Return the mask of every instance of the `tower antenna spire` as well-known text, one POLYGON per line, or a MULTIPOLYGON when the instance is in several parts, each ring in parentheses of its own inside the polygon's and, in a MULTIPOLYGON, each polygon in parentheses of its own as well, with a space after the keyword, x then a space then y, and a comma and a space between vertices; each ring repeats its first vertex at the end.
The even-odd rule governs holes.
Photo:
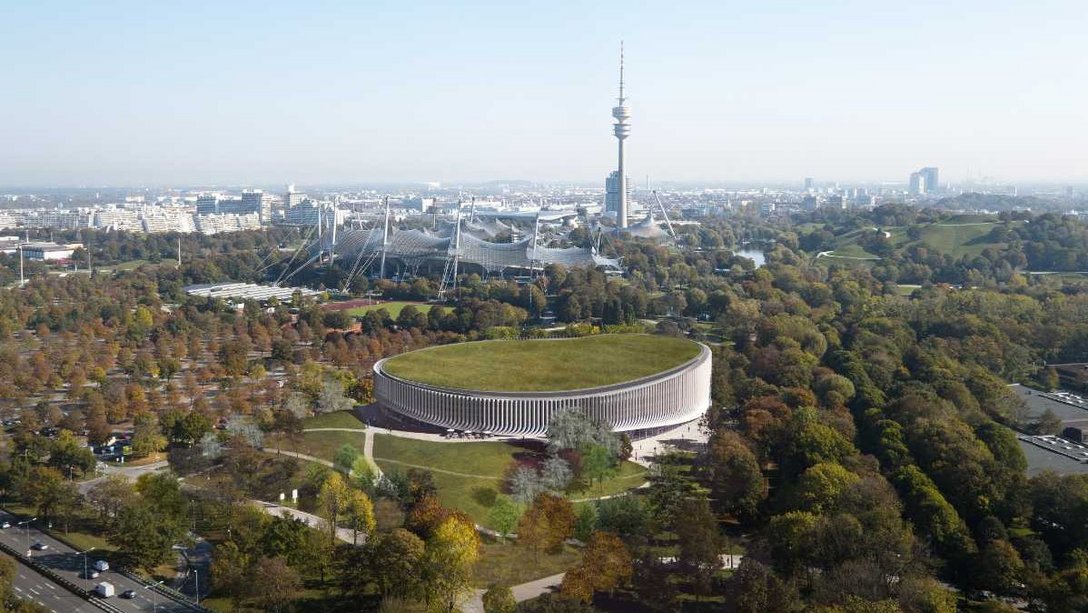
POLYGON ((622 106, 625 100, 624 93, 624 44, 621 39, 620 52, 620 62, 619 85, 619 104, 622 106))

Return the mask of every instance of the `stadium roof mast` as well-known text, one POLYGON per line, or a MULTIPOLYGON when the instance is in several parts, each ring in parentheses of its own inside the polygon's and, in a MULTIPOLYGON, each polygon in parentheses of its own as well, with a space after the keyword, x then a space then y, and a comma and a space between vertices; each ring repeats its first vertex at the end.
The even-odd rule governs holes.
POLYGON ((447 254, 446 264, 443 273, 438 295, 438 300, 444 300, 447 288, 451 285, 459 291, 457 274, 458 274, 460 250, 461 228, 461 202, 458 203, 454 239, 447 254))
MULTIPOLYGON (((651 191, 662 214, 670 236, 676 242, 676 234, 669 218, 666 210, 662 203, 662 202, 658 195, 656 189, 651 191)), ((652 219, 652 212, 651 217, 652 219)))
POLYGON ((379 278, 384 279, 385 277, 386 265, 386 256, 388 244, 389 226, 389 219, 390 211, 388 194, 384 198, 385 213, 384 214, 384 224, 382 240, 381 258, 380 265, 379 278))

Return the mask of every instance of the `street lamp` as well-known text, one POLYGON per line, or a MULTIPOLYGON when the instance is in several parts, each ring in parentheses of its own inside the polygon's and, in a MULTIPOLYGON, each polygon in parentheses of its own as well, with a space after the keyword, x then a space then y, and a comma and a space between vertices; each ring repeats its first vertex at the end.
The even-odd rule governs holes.
POLYGON ((194 578, 194 584, 195 602, 198 606, 200 602, 199 583, 199 578, 198 569, 192 566, 192 564, 187 554, 187 550, 188 548, 182 545, 174 544, 171 549, 181 552, 185 560, 187 568, 192 571, 194 578))
POLYGON ((84 559, 84 579, 91 579, 88 572, 87 559, 87 554, 95 549, 95 547, 92 547, 82 552, 80 552, 76 555, 83 555, 84 559))
POLYGON ((17 526, 21 525, 25 526, 25 530, 27 546, 27 556, 30 557, 31 556, 31 552, 29 540, 29 524, 37 519, 37 517, 33 517, 33 518, 17 523, 17 526))
POLYGON ((165 579, 154 584, 144 586, 144 590, 145 589, 151 590, 153 609, 153 613, 157 612, 157 603, 155 597, 155 592, 153 588, 163 584, 165 581, 165 579))

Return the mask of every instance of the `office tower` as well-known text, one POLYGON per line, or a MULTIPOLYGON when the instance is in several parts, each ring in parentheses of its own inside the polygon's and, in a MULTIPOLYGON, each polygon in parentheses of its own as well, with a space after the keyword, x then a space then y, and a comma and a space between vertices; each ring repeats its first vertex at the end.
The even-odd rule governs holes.
POLYGON ((919 172, 924 176, 925 182, 925 193, 930 194, 936 193, 940 191, 939 174, 939 169, 936 167, 924 167, 919 172))
POLYGON ((927 189, 926 175, 919 171, 911 173, 909 184, 909 194, 916 196, 920 196, 925 194, 927 189))
MULTIPOLYGON (((621 188, 618 171, 614 171, 606 178, 605 189, 605 211, 616 213, 619 220, 620 200, 620 192, 621 188)), ((622 183, 626 189, 626 200, 629 201, 632 189, 629 177, 622 183)))
POLYGON ((197 197, 197 215, 205 215, 218 213, 218 194, 202 194, 197 197))
POLYGON ((814 179, 811 177, 804 177, 804 191, 811 191, 814 187, 814 179))
POLYGON ((614 125, 614 134, 618 141, 618 167, 614 175, 617 181, 616 192, 618 200, 616 204, 617 218, 617 228, 628 228, 628 200, 624 142, 630 132, 628 121, 630 117, 630 108, 625 105, 623 72, 624 68, 623 57, 623 46, 621 41, 619 94, 617 106, 612 108, 612 115, 616 121, 614 125))
POLYGON ((293 208, 301 204, 306 199, 306 195, 295 190, 295 184, 289 184, 284 198, 284 208, 289 209, 293 208))

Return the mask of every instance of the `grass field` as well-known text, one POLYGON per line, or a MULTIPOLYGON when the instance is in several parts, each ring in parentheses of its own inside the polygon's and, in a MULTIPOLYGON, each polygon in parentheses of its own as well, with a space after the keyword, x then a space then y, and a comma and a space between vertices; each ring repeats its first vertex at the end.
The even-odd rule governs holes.
POLYGON ((383 303, 346 309, 347 314, 354 317, 359 317, 372 310, 385 309, 393 319, 398 317, 403 308, 409 305, 415 306, 421 312, 427 313, 433 306, 429 304, 403 301, 391 301, 383 303))
POLYGON ((304 432, 297 438, 297 443, 293 443, 288 438, 281 434, 266 436, 264 444, 265 448, 277 448, 282 450, 296 452, 332 461, 334 455, 339 448, 346 444, 353 446, 362 454, 365 440, 365 433, 337 431, 325 431, 321 432, 304 432))
MULTIPOLYGON (((375 461, 383 471, 406 471, 413 465, 431 469, 440 502, 444 505, 467 513, 478 523, 487 527, 490 523, 488 517, 494 494, 501 491, 505 470, 517 457, 539 453, 540 447, 523 447, 503 442, 447 443, 413 440, 375 433, 374 448, 375 461)), ((631 462, 624 462, 619 467, 616 475, 599 485, 593 484, 584 491, 569 494, 570 499, 577 500, 619 493, 640 485, 645 481, 646 472, 643 467, 631 462)))
POLYGON ((359 420, 353 411, 337 411, 335 412, 322 414, 303 420, 302 425, 303 429, 320 428, 348 428, 365 429, 365 424, 359 420))
POLYGON ((500 391, 550 391, 580 389, 614 384, 655 374, 682 364, 698 355, 699 345, 686 340, 669 337, 645 335, 603 335, 570 339, 519 341, 495 341, 457 344, 434 347, 397 356, 385 362, 385 368, 390 374, 410 380, 444 387, 500 391))

